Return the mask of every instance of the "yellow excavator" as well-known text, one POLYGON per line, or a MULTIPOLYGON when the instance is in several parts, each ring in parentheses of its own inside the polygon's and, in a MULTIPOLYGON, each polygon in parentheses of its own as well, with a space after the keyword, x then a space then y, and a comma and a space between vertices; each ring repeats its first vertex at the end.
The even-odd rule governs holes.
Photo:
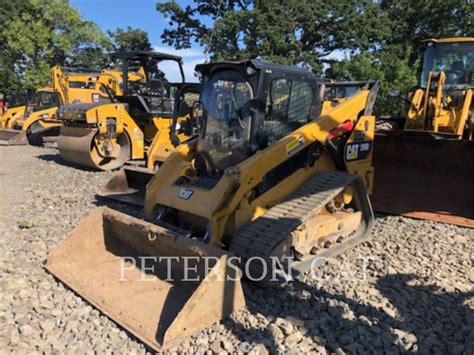
MULTIPOLYGON (((144 73, 144 78, 138 81, 124 80, 122 94, 114 95, 111 103, 76 104, 66 105, 59 110, 58 117, 63 123, 58 140, 58 146, 62 159, 78 165, 100 170, 110 170, 120 168, 126 161, 135 161, 145 169, 152 171, 164 161, 174 147, 169 137, 170 128, 175 110, 175 97, 178 91, 184 87, 193 85, 185 83, 181 57, 158 52, 139 51, 112 53, 114 59, 121 61, 122 76, 128 78, 129 68, 140 67, 144 73), (178 73, 181 79, 179 83, 170 82, 170 68, 172 73, 178 73)), ((189 114, 190 108, 185 110, 189 114)))
POLYGON ((309 70, 253 60, 238 62, 219 62, 197 65, 196 70, 203 79, 199 102, 195 104, 190 117, 178 128, 197 132, 193 138, 184 140, 172 152, 147 185, 144 211, 146 221, 108 209, 95 208, 49 256, 45 268, 100 310, 155 350, 166 348, 199 330, 244 307, 245 301, 239 276, 242 269, 246 276, 258 279, 259 264, 250 266, 248 276, 245 266, 258 256, 264 266, 270 262, 277 281, 309 271, 325 258, 339 254, 368 238, 374 219, 368 195, 373 185, 372 157, 375 120, 372 111, 378 88, 378 82, 370 82, 321 116, 320 83, 309 70))
MULTIPOLYGON (((69 68, 56 66, 51 69, 52 77, 52 87, 39 90, 28 94, 24 105, 14 109, 9 108, 6 114, 2 116, 2 128, 0 132, 0 144, 9 145, 27 144, 27 142, 36 145, 42 144, 44 138, 58 135, 61 122, 55 117, 59 107, 66 104, 76 102, 110 102, 110 93, 120 92, 121 72, 110 70, 99 72, 89 69, 69 68)), ((141 79, 141 73, 133 73, 133 80, 141 79)))
MULTIPOLYGON (((389 124, 390 130, 382 129, 376 133, 374 163, 377 173, 372 199, 375 211, 401 214, 417 218, 435 220, 474 228, 474 102, 473 98, 474 82, 474 37, 460 38, 431 39, 424 41, 420 54, 420 67, 417 86, 411 90, 406 101, 407 107, 400 117, 391 118, 382 125, 389 124)), ((392 96, 399 96, 397 92, 392 92, 392 96)))

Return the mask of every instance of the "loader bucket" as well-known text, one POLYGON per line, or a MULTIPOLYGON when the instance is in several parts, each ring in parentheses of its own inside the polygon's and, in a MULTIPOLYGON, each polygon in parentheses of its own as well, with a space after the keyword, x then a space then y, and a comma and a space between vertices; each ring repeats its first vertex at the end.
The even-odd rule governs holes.
POLYGON ((128 166, 119 170, 100 190, 98 194, 99 196, 143 207, 145 202, 145 198, 146 186, 153 176, 153 174, 146 168, 128 166))
POLYGON ((406 215, 411 217, 438 221, 470 227, 474 227, 474 142, 435 136, 425 132, 416 133, 412 132, 396 132, 377 133, 375 139, 374 161, 375 173, 372 200, 374 210, 381 212, 406 215))
POLYGON ((0 145, 27 145, 28 143, 27 137, 25 132, 21 130, 9 129, 3 128, 1 129, 0 130, 0 145))
POLYGON ((245 306, 244 298, 241 284, 235 269, 228 266, 227 259, 228 255, 221 250, 161 227, 106 208, 97 208, 91 212, 61 244, 50 255, 46 264, 47 270, 117 323, 154 350, 160 350, 178 344, 183 338, 209 326, 245 306), (166 259, 162 260, 158 258, 179 257, 179 260, 166 259), (183 257, 191 257, 187 267, 183 257), (184 270, 190 270, 187 276, 184 270), (172 268, 167 267, 168 262, 172 268))

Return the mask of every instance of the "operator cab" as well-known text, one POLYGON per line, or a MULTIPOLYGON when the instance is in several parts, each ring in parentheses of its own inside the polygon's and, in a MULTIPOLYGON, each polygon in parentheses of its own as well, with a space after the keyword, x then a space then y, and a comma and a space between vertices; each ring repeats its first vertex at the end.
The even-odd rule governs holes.
POLYGON ((255 60, 238 62, 226 62, 202 64, 196 66, 196 70, 202 78, 202 85, 198 113, 195 122, 198 129, 196 166, 201 175, 216 179, 223 175, 225 170, 238 164, 259 150, 265 148, 308 122, 320 112, 319 82, 309 70, 255 60))
POLYGON ((184 75, 181 57, 158 52, 148 51, 132 51, 130 52, 118 52, 112 54, 112 58, 118 59, 121 63, 124 79, 122 84, 123 96, 117 96, 115 100, 125 103, 129 105, 129 109, 133 116, 145 115, 149 115, 172 118, 174 109, 174 99, 177 88, 184 83, 184 75), (131 80, 131 72, 144 74, 142 80, 131 80), (171 77, 170 73, 177 73, 177 77, 171 77))
POLYGON ((27 111, 29 113, 47 109, 61 106, 61 102, 59 94, 57 92, 44 90, 39 90, 30 95, 27 107, 27 111))
POLYGON ((23 91, 19 92, 12 92, 4 94, 3 101, 3 111, 5 112, 9 109, 27 105, 29 93, 26 91, 23 91))
POLYGON ((452 38, 448 39, 437 40, 433 39, 425 41, 420 53, 421 65, 419 80, 419 87, 426 88, 430 72, 439 72, 443 71, 446 75, 446 84, 448 90, 464 90, 470 88, 474 88, 474 38, 452 38))

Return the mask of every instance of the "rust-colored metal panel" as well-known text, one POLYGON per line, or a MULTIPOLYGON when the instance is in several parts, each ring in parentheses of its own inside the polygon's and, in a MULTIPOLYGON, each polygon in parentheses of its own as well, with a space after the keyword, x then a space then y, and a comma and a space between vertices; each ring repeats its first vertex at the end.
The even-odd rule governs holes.
POLYGON ((470 141, 441 137, 424 132, 417 133, 413 132, 398 132, 377 133, 375 138, 374 157, 375 176, 374 181, 374 189, 371 199, 375 211, 404 215, 416 218, 428 219, 470 227, 474 229, 474 142, 470 141))
POLYGON ((92 211, 60 245, 50 255, 47 261, 46 268, 68 286, 124 328, 156 351, 175 345, 185 337, 209 326, 245 306, 244 297, 240 280, 234 281, 227 279, 226 276, 236 277, 235 270, 227 265, 227 255, 223 251, 152 224, 109 209, 98 208, 92 211), (210 264, 210 271, 206 273, 206 266, 201 257, 197 262, 196 271, 189 274, 189 278, 201 277, 199 281, 185 281, 182 276, 185 268, 182 261, 171 262, 172 269, 169 275, 166 267, 167 261, 158 262, 154 260, 139 258, 144 256, 150 257, 181 256, 191 256, 195 257, 210 256, 214 257, 210 264), (129 257, 131 261, 125 264, 121 274, 122 257, 129 257), (143 272, 143 265, 155 269, 143 272))
POLYGON ((0 128, 0 145, 27 145, 28 143, 27 137, 25 132, 20 130, 2 128, 1 130, 0 128))
POLYGON ((99 196, 143 207, 145 202, 145 198, 146 186, 153 176, 154 174, 147 169, 142 167, 126 166, 119 170, 100 190, 98 194, 99 196))

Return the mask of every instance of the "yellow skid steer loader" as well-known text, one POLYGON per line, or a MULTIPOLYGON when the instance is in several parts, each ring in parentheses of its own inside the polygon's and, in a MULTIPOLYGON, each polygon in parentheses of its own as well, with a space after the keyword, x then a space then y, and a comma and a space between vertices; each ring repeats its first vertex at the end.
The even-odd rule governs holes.
POLYGON ((394 130, 381 130, 376 133, 374 163, 377 172, 372 199, 375 210, 456 224, 474 228, 474 102, 473 98, 474 82, 474 38, 461 38, 431 39, 425 42, 421 52, 419 78, 418 84, 409 94, 407 110, 397 119, 391 119, 389 123, 395 126, 394 130))
POLYGON ((241 271, 253 279, 261 268, 250 264, 248 275, 244 266, 259 256, 263 266, 276 260, 275 277, 280 280, 312 269, 325 257, 337 255, 368 238, 373 222, 373 215, 369 199, 373 178, 372 158, 375 118, 371 113, 379 83, 370 83, 321 116, 320 83, 309 70, 252 60, 203 64, 196 67, 203 79, 199 103, 189 121, 198 133, 194 138, 186 140, 173 151, 148 184, 145 203, 145 221, 108 209, 95 209, 49 257, 46 268, 75 291, 155 350, 162 349, 242 308, 245 303, 240 281, 241 271), (193 282, 186 272, 193 269, 193 282), (153 281, 143 283, 144 277, 153 281), (170 256, 177 260, 168 263, 170 256))

